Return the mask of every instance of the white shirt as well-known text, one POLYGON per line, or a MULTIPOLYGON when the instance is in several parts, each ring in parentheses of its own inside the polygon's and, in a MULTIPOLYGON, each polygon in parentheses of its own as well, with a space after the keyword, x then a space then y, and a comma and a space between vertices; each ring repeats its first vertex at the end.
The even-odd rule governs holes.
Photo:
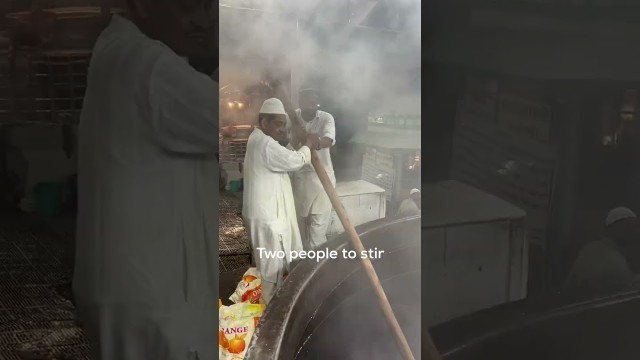
POLYGON ((291 183, 288 175, 288 171, 295 171, 310 163, 311 156, 309 148, 303 145, 298 152, 284 147, 257 127, 252 132, 248 140, 244 163, 243 219, 249 232, 254 254, 254 260, 264 282, 278 283, 283 270, 287 265, 275 259, 262 259, 259 255, 259 248, 264 248, 269 251, 284 250, 287 264, 291 261, 290 255, 292 250, 299 251, 303 249, 298 225, 291 183))
POLYGON ((298 170, 311 163, 310 149, 306 146, 301 147, 298 152, 285 148, 272 138, 264 133, 261 129, 255 128, 249 136, 243 166, 244 171, 243 212, 243 219, 277 220, 279 216, 277 209, 277 201, 284 192, 286 199, 290 193, 293 200, 292 190, 288 172, 298 170))
POLYGON ((163 44, 147 37, 130 21, 115 15, 96 41, 88 73, 88 83, 79 126, 77 255, 73 282, 79 318, 87 330, 101 346, 97 350, 104 359, 128 360, 182 358, 191 351, 197 351, 200 359, 214 358, 217 346, 212 341, 217 330, 212 321, 217 311, 217 239, 218 165, 215 158, 218 148, 218 85, 210 78, 197 72, 184 60, 163 44))
POLYGON ((403 217, 407 217, 411 216, 420 215, 422 211, 418 207, 416 203, 413 199, 409 198, 402 201, 401 205, 399 207, 398 212, 398 216, 403 217))
MULTIPOLYGON (((323 187, 313 166, 310 164, 305 166, 293 175, 293 180, 294 194, 296 201, 296 209, 299 216, 306 217, 312 214, 319 214, 330 212, 332 207, 329 199, 323 187)), ((304 125, 305 131, 310 134, 315 134, 321 138, 326 137, 332 139, 332 147, 335 143, 336 134, 335 125, 335 121, 332 115, 324 111, 318 110, 315 118, 308 122, 303 120, 301 116, 301 111, 299 108, 296 113, 304 125)), ((330 148, 323 148, 317 152, 318 156, 334 186, 336 181, 330 154, 330 148)))

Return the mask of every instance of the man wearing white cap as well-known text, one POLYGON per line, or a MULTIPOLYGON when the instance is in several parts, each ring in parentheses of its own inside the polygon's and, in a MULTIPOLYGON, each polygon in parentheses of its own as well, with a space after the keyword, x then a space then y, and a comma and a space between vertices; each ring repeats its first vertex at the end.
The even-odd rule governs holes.
POLYGON ((219 57, 215 48, 218 26, 215 16, 219 8, 208 1, 188 1, 128 0, 124 14, 113 16, 94 44, 87 76, 87 87, 79 122, 78 137, 78 204, 73 292, 78 320, 85 332, 95 360, 156 360, 215 359, 218 347, 211 342, 218 330, 212 322, 217 313, 218 283, 217 253, 218 241, 217 211, 218 147, 219 112, 218 84, 209 76, 195 70, 186 59, 193 57, 214 60, 199 70, 213 70, 219 57))
MULTIPOLYGON (((313 166, 309 164, 303 167, 293 175, 293 186, 299 225, 304 245, 307 250, 317 249, 327 241, 326 234, 331 215, 332 205, 325 191, 313 166)), ((335 143, 336 136, 335 121, 332 115, 327 112, 319 110, 319 97, 316 90, 305 85, 299 92, 299 109, 295 110, 295 115, 300 119, 306 133, 311 134, 317 139, 316 151, 319 159, 322 164, 334 187, 336 182, 330 153, 330 149, 335 143)), ((292 143, 296 145, 295 135, 292 143)))
POLYGON ((611 210, 607 215, 605 223, 606 229, 606 238, 589 243, 580 251, 567 280, 563 292, 567 295, 577 297, 586 297, 613 294, 633 287, 635 274, 640 273, 640 263, 638 259, 640 254, 640 229, 636 214, 628 208, 620 207, 611 210))
POLYGON ((291 251, 302 251, 302 244, 298 227, 291 183, 287 172, 296 171, 311 162, 310 147, 316 146, 314 137, 308 137, 306 143, 297 151, 282 146, 279 142, 286 139, 287 116, 281 101, 273 97, 264 101, 258 116, 259 127, 254 130, 249 137, 244 162, 243 219, 249 232, 255 261, 262 279, 262 301, 268 304, 287 271, 291 260, 290 255, 291 251), (271 255, 277 251, 283 251, 286 257, 280 259, 271 255))
POLYGON ((421 194, 420 190, 414 188, 414 189, 410 190, 409 198, 404 200, 399 207, 397 215, 400 217, 408 217, 418 215, 421 213, 421 194))

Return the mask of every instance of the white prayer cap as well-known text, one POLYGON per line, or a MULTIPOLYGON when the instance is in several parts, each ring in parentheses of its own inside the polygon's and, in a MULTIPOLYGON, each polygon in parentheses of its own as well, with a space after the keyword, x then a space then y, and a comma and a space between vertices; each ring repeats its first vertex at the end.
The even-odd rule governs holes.
POLYGON ((637 218, 636 214, 631 210, 627 208, 623 207, 618 207, 609 211, 606 218, 606 226, 609 226, 619 221, 628 219, 637 218))
POLYGON ((271 98, 264 101, 262 106, 259 112, 261 114, 271 114, 286 115, 286 113, 283 104, 279 99, 275 98, 271 98))

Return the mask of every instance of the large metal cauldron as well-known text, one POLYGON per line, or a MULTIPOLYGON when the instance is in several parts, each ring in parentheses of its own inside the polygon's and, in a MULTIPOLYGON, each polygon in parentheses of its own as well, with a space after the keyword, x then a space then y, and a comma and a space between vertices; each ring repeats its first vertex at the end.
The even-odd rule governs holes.
MULTIPOLYGON (((300 262, 291 273, 266 310, 252 339, 246 358, 250 360, 334 359, 349 360, 391 360, 400 358, 398 350, 359 260, 344 259, 340 256, 317 264, 314 260, 300 262)), ((404 331, 416 359, 420 359, 420 217, 386 223, 379 221, 359 227, 358 231, 366 249, 376 248, 385 250, 384 257, 372 261, 398 320, 404 331)), ((340 251, 344 248, 351 249, 346 243, 346 237, 342 236, 329 247, 340 251)))
POLYGON ((634 292, 567 306, 557 306, 560 299, 533 306, 524 302, 515 303, 502 306, 437 326, 430 331, 434 340, 445 360, 573 360, 625 360, 640 359, 640 342, 637 337, 640 332, 640 292, 634 292))

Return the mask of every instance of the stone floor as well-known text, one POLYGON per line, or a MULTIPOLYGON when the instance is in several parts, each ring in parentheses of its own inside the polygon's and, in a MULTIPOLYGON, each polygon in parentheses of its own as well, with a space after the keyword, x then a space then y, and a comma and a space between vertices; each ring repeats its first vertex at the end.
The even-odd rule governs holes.
MULTIPOLYGON (((80 360, 89 359, 89 353, 82 329, 75 325, 74 308, 69 300, 71 295, 70 286, 75 222, 73 217, 63 217, 53 220, 44 220, 32 215, 18 214, 0 214, 0 360, 80 360)), ((240 212, 241 203, 238 197, 228 193, 220 195, 220 272, 248 267, 250 260, 248 238, 241 221, 240 212)))
POLYGON ((220 272, 231 271, 240 268, 246 267, 251 262, 251 251, 249 243, 248 234, 243 224, 241 216, 241 209, 242 203, 241 197, 236 194, 224 191, 220 193, 219 210, 219 240, 220 272))
POLYGON ((73 304, 69 301, 71 268, 64 260, 65 240, 49 228, 46 223, 33 216, 9 214, 0 214, 0 360, 43 359, 88 359, 88 347, 84 339, 84 332, 75 324, 73 304))

